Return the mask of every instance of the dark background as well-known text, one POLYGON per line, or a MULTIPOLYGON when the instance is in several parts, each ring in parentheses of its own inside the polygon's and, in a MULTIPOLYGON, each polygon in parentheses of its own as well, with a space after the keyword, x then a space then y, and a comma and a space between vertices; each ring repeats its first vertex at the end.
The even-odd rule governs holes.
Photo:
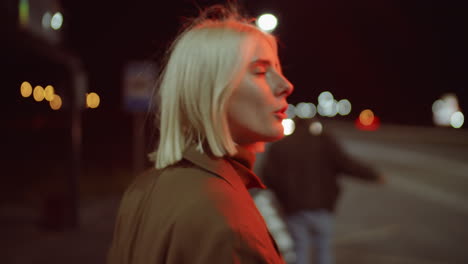
MULTIPOLYGON (((53 44, 18 28, 18 0, 2 1, 1 32, 4 37, 1 42, 3 98, 2 106, 4 166, 6 173, 3 197, 23 199, 26 192, 51 194, 50 188, 59 193, 69 189, 61 187, 75 171, 72 140, 72 119, 73 83, 70 79, 70 68, 63 65, 63 57, 71 56, 77 59, 87 76, 87 92, 97 92, 102 99, 98 109, 80 109, 80 129, 82 133, 77 154, 82 158, 80 177, 81 189, 98 194, 105 189, 96 186, 118 183, 119 190, 125 186, 131 173, 135 114, 124 110, 122 94, 122 82, 125 65, 130 61, 151 60, 158 63, 186 17, 196 16, 198 8, 225 1, 186 0, 154 1, 59 1, 64 18, 59 43, 53 44), (34 84, 53 84, 64 97, 63 110, 52 111, 47 104, 34 102, 31 98, 22 98, 19 92, 20 84, 26 80, 34 84)), ((432 120, 431 104, 444 93, 451 92, 458 96, 461 109, 466 109, 468 103, 467 52, 468 42, 466 36, 467 21, 466 10, 460 1, 327 0, 311 1, 238 1, 247 14, 254 17, 264 12, 270 12, 278 16, 279 24, 274 33, 280 40, 280 56, 285 74, 296 87, 289 101, 294 104, 303 101, 316 102, 321 91, 330 90, 338 100, 348 98, 354 108, 349 116, 335 118, 354 121, 362 109, 371 108, 384 124, 425 127, 435 129, 432 120)), ((154 129, 150 116, 140 112, 139 116, 147 122, 138 124, 145 133, 144 152, 154 149, 154 129)))
MULTIPOLYGON (((466 108, 468 79, 466 26, 468 22, 461 1, 387 1, 360 0, 354 1, 335 0, 331 1, 239 1, 250 16, 256 16, 264 12, 270 12, 278 16, 279 24, 275 34, 279 37, 281 44, 280 54, 286 75, 297 88, 290 98, 291 103, 310 101, 316 103, 318 94, 327 89, 339 99, 348 98, 354 107, 350 118, 355 118, 363 108, 372 108, 381 118, 382 122, 432 126, 431 104, 445 92, 455 92, 459 98, 462 109, 466 108)), ((196 15, 196 7, 224 1, 180 1, 143 1, 112 3, 89 1, 63 1, 67 23, 65 28, 64 45, 83 59, 90 76, 90 88, 103 94, 103 107, 119 108, 119 91, 122 66, 127 60, 153 58, 157 61, 176 33, 184 17, 196 15)))
MULTIPOLYGON (((381 118, 382 122, 415 125, 432 126, 431 104, 444 93, 453 92, 458 96, 462 110, 466 108, 468 97, 467 88, 468 78, 466 25, 468 21, 461 1, 401 1, 343 0, 321 1, 238 1, 244 12, 253 17, 265 12, 271 12, 279 18, 279 24, 274 33, 280 39, 280 52, 285 74, 297 88, 290 98, 291 103, 306 101, 317 103, 317 95, 324 90, 330 90, 337 99, 348 98, 354 107, 349 119, 354 119, 364 108, 371 108, 381 118)), ((160 63, 162 55, 176 34, 185 17, 197 15, 197 8, 226 1, 188 0, 160 1, 63 1, 59 2, 63 8, 64 20, 59 48, 79 58, 89 78, 89 91, 100 93, 102 100, 101 111, 119 111, 123 110, 121 93, 123 69, 126 63, 132 60, 153 60, 160 63)), ((63 67, 50 63, 50 52, 34 53, 34 59, 19 59, 34 43, 22 42, 21 52, 18 48, 18 40, 7 38, 7 47, 2 51, 8 58, 6 68, 8 78, 21 70, 23 80, 39 79, 43 75, 50 82, 58 83, 63 73, 63 67)), ((18 96, 18 83, 10 82, 9 96, 18 96)), ((8 100, 8 106, 17 107, 21 112, 25 109, 24 105, 18 106, 14 100, 8 100)), ((9 11, 14 11, 14 1, 10 5, 9 11)), ((16 31, 15 27, 9 27, 9 31, 16 31)))

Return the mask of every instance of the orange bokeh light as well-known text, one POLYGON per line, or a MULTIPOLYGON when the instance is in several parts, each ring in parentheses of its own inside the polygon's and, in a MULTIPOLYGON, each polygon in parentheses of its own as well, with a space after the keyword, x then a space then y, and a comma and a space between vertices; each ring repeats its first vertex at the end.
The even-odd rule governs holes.
POLYGON ((369 109, 366 109, 361 112, 359 116, 359 120, 362 125, 367 126, 371 125, 373 122, 375 117, 373 111, 369 109))
POLYGON ((360 113, 359 118, 357 118, 355 123, 356 127, 360 130, 374 131, 378 129, 380 125, 380 122, 378 117, 374 114, 372 110, 368 109, 365 109, 360 113))

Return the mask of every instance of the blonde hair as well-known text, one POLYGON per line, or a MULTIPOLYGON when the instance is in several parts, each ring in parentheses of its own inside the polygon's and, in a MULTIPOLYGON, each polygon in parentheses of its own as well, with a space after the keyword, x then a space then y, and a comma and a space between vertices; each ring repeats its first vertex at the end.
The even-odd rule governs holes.
POLYGON ((159 146, 154 156, 156 169, 164 168, 181 160, 184 152, 189 145, 196 145, 198 150, 202 152, 206 151, 215 156, 219 157, 236 154, 236 145, 231 136, 226 116, 226 108, 227 102, 233 91, 239 84, 241 78, 246 71, 249 61, 253 55, 256 41, 260 38, 266 38, 276 48, 276 40, 269 34, 263 32, 245 20, 239 19, 235 11, 216 6, 217 12, 224 17, 214 19, 209 17, 206 12, 195 22, 179 35, 173 44, 167 64, 161 75, 159 90, 160 110, 160 131, 159 146))

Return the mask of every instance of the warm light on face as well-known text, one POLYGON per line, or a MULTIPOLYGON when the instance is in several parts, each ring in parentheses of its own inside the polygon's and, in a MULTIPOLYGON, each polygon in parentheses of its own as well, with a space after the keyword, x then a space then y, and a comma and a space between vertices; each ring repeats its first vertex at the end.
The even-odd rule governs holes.
POLYGON ((360 113, 359 118, 360 123, 365 126, 368 126, 372 124, 374 120, 374 113, 369 109, 365 109, 367 110, 364 110, 360 113))
POLYGON ((239 82, 229 98, 226 109, 227 118, 232 138, 238 145, 251 144, 258 141, 269 142, 281 139, 284 135, 284 128, 281 121, 288 117, 283 111, 287 105, 286 97, 291 93, 293 89, 292 85, 282 74, 279 70, 279 60, 276 51, 267 37, 253 37, 248 40, 252 43, 253 49, 246 68, 248 72, 240 77, 239 82))
POLYGON ((36 86, 34 89, 33 94, 34 100, 38 102, 40 102, 40 101, 44 100, 45 95, 44 90, 41 86, 36 86))
POLYGON ((87 107, 92 108, 96 108, 98 107, 100 103, 100 99, 99 95, 93 92, 88 94, 87 93, 86 100, 87 107))
POLYGON ((51 109, 55 110, 59 110, 61 108, 62 104, 62 100, 60 96, 56 94, 54 94, 51 101, 50 100, 49 104, 51 108, 51 109))
POLYGON ((44 96, 46 100, 50 102, 53 98, 54 94, 55 94, 54 87, 50 85, 47 85, 44 90, 44 96))
POLYGON ((20 89, 21 95, 26 98, 27 97, 31 96, 32 92, 32 87, 30 83, 26 81, 22 83, 20 89))

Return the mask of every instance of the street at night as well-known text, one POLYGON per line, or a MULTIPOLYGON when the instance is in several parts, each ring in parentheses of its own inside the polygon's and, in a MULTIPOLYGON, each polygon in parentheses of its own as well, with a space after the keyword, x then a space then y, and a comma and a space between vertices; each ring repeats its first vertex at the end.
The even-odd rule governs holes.
MULTIPOLYGON (((419 128, 399 126, 383 126, 377 131, 369 132, 356 130, 353 123, 346 122, 330 122, 324 124, 324 129, 332 128, 349 151, 365 162, 374 163, 380 171, 388 177, 388 183, 380 187, 347 179, 342 182, 344 190, 336 218, 336 232, 333 245, 337 263, 362 264, 368 263, 463 264, 468 260, 466 245, 468 241, 468 229, 464 226, 468 219, 468 167, 466 162, 468 135, 457 131, 438 129, 426 130, 422 133, 419 128)), ((59 232, 43 230, 37 226, 37 210, 25 208, 15 208, 1 207, 3 241, 2 246, 6 255, 6 263, 103 263, 112 234, 112 227, 119 199, 118 195, 101 197, 96 197, 83 202, 81 209, 81 227, 77 230, 66 229, 59 232)))

